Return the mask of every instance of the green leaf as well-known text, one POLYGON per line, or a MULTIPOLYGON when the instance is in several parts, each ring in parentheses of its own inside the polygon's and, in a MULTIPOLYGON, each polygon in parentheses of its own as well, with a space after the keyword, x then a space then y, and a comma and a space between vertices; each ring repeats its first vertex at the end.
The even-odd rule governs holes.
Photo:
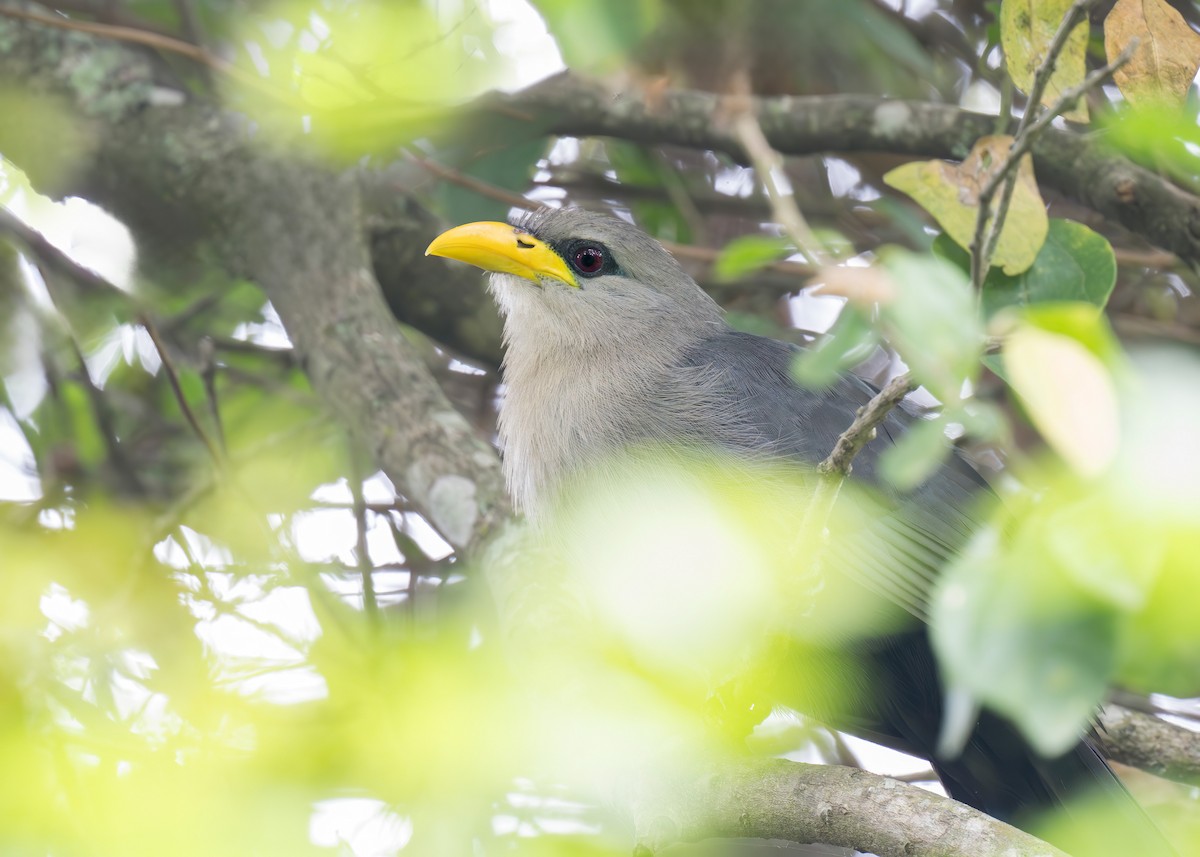
POLYGON ((86 466, 98 465, 106 455, 104 440, 96 423, 90 398, 83 386, 77 383, 66 383, 61 386, 59 396, 65 408, 71 429, 71 440, 80 461, 86 466))
POLYGON ((1057 755, 1075 744, 1104 692, 1114 663, 1116 624, 1113 616, 1077 592, 1064 576, 1047 567, 1046 556, 1021 545, 1000 544, 997 532, 989 530, 979 533, 965 554, 942 575, 932 601, 930 622, 935 650, 949 686, 957 687, 1013 720, 1036 749, 1048 756, 1057 755))
MULTIPOLYGON (((464 175, 477 179, 497 188, 520 194, 529 188, 533 167, 545 152, 546 144, 543 139, 532 139, 484 153, 465 164, 456 166, 464 175)), ((449 223, 465 223, 480 220, 506 220, 511 205, 454 183, 442 182, 437 194, 440 212, 449 223)))
POLYGON ((1041 302, 1085 302, 1104 308, 1112 293, 1116 280, 1117 269, 1115 256, 1111 246, 1105 238, 1082 224, 1064 219, 1052 219, 1046 240, 1030 268, 1017 276, 1010 276, 997 269, 990 270, 983 287, 982 305, 986 318, 1005 308, 1041 302))
POLYGON ((1069 305, 1091 315, 1091 329, 1084 328, 1082 338, 1029 322, 1022 324, 1007 336, 1003 353, 1005 378, 1021 400, 1032 421, 1050 446, 1080 474, 1098 476, 1111 465, 1118 451, 1120 417, 1116 383, 1112 368, 1086 341, 1101 335, 1095 331, 1104 329, 1098 311, 1089 305, 1069 305))
POLYGON ((920 420, 912 424, 896 443, 885 451, 880 459, 880 472, 883 478, 899 489, 907 491, 917 487, 932 475, 950 453, 952 447, 944 432, 948 423, 943 415, 934 419, 920 420))
POLYGON ((794 251, 793 244, 782 238, 758 235, 749 235, 734 239, 725 245, 713 266, 713 275, 718 281, 727 282, 738 279, 777 261, 794 251))
POLYGON ((852 305, 847 304, 824 338, 797 355, 792 365, 792 376, 800 385, 813 389, 826 388, 835 382, 843 373, 866 360, 878 345, 879 336, 864 314, 852 305))
POLYGON ((564 60, 570 68, 594 73, 610 71, 618 67, 629 53, 653 30, 661 18, 662 10, 659 0, 606 0, 602 2, 580 2, 576 0, 534 0, 533 5, 543 17, 561 52, 564 60))
POLYGON ((934 256, 889 248, 882 256, 884 266, 897 286, 895 298, 881 305, 881 315, 886 337, 901 355, 916 379, 945 404, 959 400, 964 381, 973 381, 978 374, 983 332, 976 310, 974 298, 964 273, 952 264, 934 256))

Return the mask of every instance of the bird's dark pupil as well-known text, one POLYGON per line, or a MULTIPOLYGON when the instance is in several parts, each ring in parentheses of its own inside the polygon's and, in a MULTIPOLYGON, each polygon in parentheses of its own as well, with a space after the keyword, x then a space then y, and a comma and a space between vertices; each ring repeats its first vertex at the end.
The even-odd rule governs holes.
POLYGON ((603 265, 604 259, 603 254, 596 248, 584 248, 577 251, 575 255, 575 262, 580 271, 587 273, 593 273, 599 271, 603 265))

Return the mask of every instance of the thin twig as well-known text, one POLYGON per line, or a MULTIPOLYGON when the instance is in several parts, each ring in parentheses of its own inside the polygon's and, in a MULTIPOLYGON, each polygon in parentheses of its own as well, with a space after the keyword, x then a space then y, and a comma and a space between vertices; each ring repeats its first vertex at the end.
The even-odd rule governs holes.
POLYGON ((202 427, 195 413, 188 402, 181 385, 175 365, 155 326, 146 314, 140 314, 138 321, 147 332, 151 339, 161 360, 163 368, 181 411, 193 431, 200 440, 219 469, 223 469, 223 461, 219 451, 202 427))
MULTIPOLYGON (((483 196, 523 210, 535 210, 544 206, 540 203, 473 177, 409 151, 407 158, 437 177, 483 196)), ((689 260, 708 265, 713 265, 722 253, 719 249, 682 244, 659 239, 659 243, 676 258, 689 260)), ((760 269, 800 279, 811 277, 815 272, 815 266, 793 262, 775 262, 760 269)))
POLYGON ((350 484, 356 528, 356 559, 363 592, 363 607, 369 623, 373 626, 377 626, 379 615, 373 576, 374 570, 372 565, 367 541, 368 531, 367 510, 364 495, 363 483, 364 475, 358 451, 352 448, 350 452, 351 465, 350 484))
POLYGON ((1037 136, 1059 115, 1074 104, 1080 96, 1096 86, 1127 61, 1133 52, 1129 49, 1111 63, 1085 77, 1084 81, 1064 92, 1050 108, 1044 111, 1039 110, 1042 98, 1071 32, 1085 19, 1097 0, 1076 0, 1064 17, 1049 46, 1045 57, 1035 74, 1024 111, 1014 135, 1014 140, 1002 164, 989 178, 979 195, 975 227, 970 249, 972 285, 981 290, 1002 231, 1017 181, 1020 161, 1030 149, 1037 136), (1002 187, 1001 197, 993 215, 992 202, 996 193, 1002 187))
POLYGON ((80 381, 88 397, 96 423, 104 442, 108 458, 119 479, 131 494, 140 495, 145 493, 145 487, 125 453, 117 434, 113 418, 113 413, 101 390, 97 387, 90 374, 85 356, 73 336, 68 335, 66 338, 78 364, 80 381))
POLYGON ((223 455, 227 454, 227 448, 216 389, 216 379, 218 366, 215 353, 216 348, 212 337, 206 336, 200 340, 198 349, 201 363, 201 377, 203 381, 210 414, 213 423, 218 445, 223 455))
POLYGON ((31 227, 6 208, 0 207, 0 231, 6 232, 18 241, 30 254, 41 260, 48 269, 67 275, 70 279, 84 288, 99 294, 115 295, 127 300, 134 298, 100 275, 76 262, 60 249, 50 242, 42 233, 31 227))
POLYGON ((901 402, 917 385, 910 373, 906 372, 892 379, 865 405, 859 409, 853 422, 839 437, 832 451, 818 466, 818 471, 823 474, 843 478, 849 475, 853 458, 876 435, 876 428, 893 408, 901 402))
POLYGON ((823 263, 825 256, 820 243, 799 208, 792 193, 779 185, 775 178, 776 171, 782 171, 784 162, 781 155, 772 148, 748 104, 737 112, 732 119, 732 131, 745 151, 765 190, 775 221, 779 223, 788 237, 811 265, 819 265, 823 263))
MULTIPOLYGON (((1084 94, 1100 84, 1131 59, 1137 43, 1135 39, 1120 55, 1111 62, 1087 75, 1081 83, 1063 92, 1053 105, 1018 132, 1000 171, 990 179, 980 197, 980 214, 977 218, 977 237, 981 220, 986 223, 985 204, 989 206, 997 185, 1004 180, 1003 192, 994 217, 987 229, 987 236, 980 264, 982 275, 986 276, 987 264, 993 256, 1009 209, 1017 178, 1017 166, 1021 158, 1025 156, 1038 136, 1055 118, 1068 109, 1084 94)), ((982 285, 981 279, 975 285, 982 285)))

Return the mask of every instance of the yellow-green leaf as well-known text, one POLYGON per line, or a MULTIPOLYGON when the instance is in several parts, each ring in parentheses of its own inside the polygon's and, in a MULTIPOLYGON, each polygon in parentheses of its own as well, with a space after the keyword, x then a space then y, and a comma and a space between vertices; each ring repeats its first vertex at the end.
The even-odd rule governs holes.
POLYGON ((1191 29, 1179 12, 1162 0, 1118 0, 1105 20, 1104 28, 1106 57, 1111 63, 1135 38, 1138 44, 1129 62, 1114 73, 1114 80, 1127 100, 1136 106, 1151 105, 1182 107, 1188 90, 1200 66, 1200 36, 1191 29))
MULTIPOLYGON (((911 196, 932 215, 951 238, 964 249, 969 249, 974 235, 981 191, 1004 162, 1013 141, 1012 136, 996 135, 979 139, 965 160, 959 165, 937 160, 905 164, 887 173, 884 178, 887 184, 911 196)), ((1006 219, 991 263, 1009 275, 1019 274, 1030 268, 1046 239, 1049 227, 1049 220, 1037 186, 1031 158, 1027 155, 1022 158, 1017 170, 1017 182, 1006 219)))
MULTIPOLYGON (((1026 93, 1030 91, 1037 71, 1044 61, 1055 33, 1073 4, 1073 0, 1003 0, 1000 11, 1000 26, 1001 42, 1010 76, 1017 88, 1026 93)), ((1072 30, 1060 55, 1045 90, 1045 103, 1053 102, 1067 90, 1081 83, 1085 77, 1088 28, 1085 20, 1072 30)), ((1089 120, 1086 104, 1081 100, 1076 107, 1062 114, 1066 119, 1082 122, 1089 120)))
POLYGON ((1097 355, 1077 339, 1030 325, 1023 325, 1009 335, 1004 348, 1004 363, 1008 380, 1023 402, 1032 420, 1051 447, 1078 472, 1086 476, 1097 476, 1106 469, 1116 455, 1119 438, 1118 398, 1111 372, 1097 355))

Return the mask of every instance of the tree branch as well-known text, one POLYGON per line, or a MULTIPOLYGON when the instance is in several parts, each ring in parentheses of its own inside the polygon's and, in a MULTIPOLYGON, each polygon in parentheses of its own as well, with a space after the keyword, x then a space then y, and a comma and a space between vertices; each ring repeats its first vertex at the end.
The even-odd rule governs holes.
POLYGON ((875 429, 891 410, 903 400, 916 386, 911 374, 906 372, 893 378, 865 405, 859 409, 852 423, 839 437, 832 451, 818 466, 819 473, 843 478, 849 475, 853 459, 862 448, 875 437, 875 429))
POLYGON ((1060 850, 969 807, 911 785, 851 768, 757 759, 705 764, 703 769, 664 777, 659 770, 639 787, 632 789, 629 801, 638 841, 635 856, 648 857, 674 844, 714 837, 752 837, 842 846, 887 857, 1064 857, 1060 850))
MULTIPOLYGON (((837 152, 880 151, 919 157, 965 158, 974 140, 994 131, 995 118, 946 105, 856 95, 752 98, 758 122, 772 148, 788 156, 837 152)), ((720 151, 746 163, 746 152, 721 118, 721 98, 707 93, 684 91, 657 92, 652 103, 639 91, 626 91, 615 97, 604 87, 565 72, 514 95, 490 95, 477 104, 480 119, 498 109, 524 111, 530 115, 530 124, 545 133, 575 136, 613 136, 645 143, 664 143, 720 151)), ((1200 199, 1104 147, 1102 142, 1074 132, 1049 128, 1030 147, 1040 181, 1188 261, 1200 263, 1200 199)))
POLYGON ((356 432, 384 471, 451 544, 470 548, 511 512, 495 452, 452 407, 387 310, 372 272, 357 177, 336 173, 294 152, 271 152, 239 118, 195 99, 180 106, 162 106, 150 97, 156 71, 146 55, 114 41, 29 21, 0 18, 0 82, 38 93, 56 93, 74 104, 83 132, 96 142, 90 160, 52 190, 77 193, 104 205, 131 228, 152 264, 156 247, 206 249, 229 276, 249 279, 262 287, 281 316, 310 382, 334 415, 356 432))
POLYGON ((1118 705, 1109 704, 1102 709, 1099 716, 1098 738, 1105 755, 1115 761, 1176 781, 1200 786, 1200 733, 1173 724, 1159 717, 1131 710, 1118 705))

